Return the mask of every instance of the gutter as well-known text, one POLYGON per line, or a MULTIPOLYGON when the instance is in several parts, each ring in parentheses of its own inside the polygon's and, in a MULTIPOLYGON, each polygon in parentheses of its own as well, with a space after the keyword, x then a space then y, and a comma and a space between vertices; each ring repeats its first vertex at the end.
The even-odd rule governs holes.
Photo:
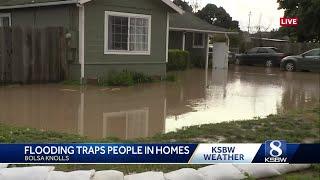
POLYGON ((72 4, 76 4, 80 2, 77 0, 68 0, 66 1, 51 2, 41 3, 25 4, 9 6, 0 6, 0 10, 9 9, 13 9, 26 8, 35 7, 50 6, 61 5, 72 4))
POLYGON ((210 33, 225 34, 239 34, 238 32, 234 32, 220 31, 204 30, 197 29, 185 28, 178 28, 170 27, 170 30, 175 31, 184 31, 199 32, 210 33))

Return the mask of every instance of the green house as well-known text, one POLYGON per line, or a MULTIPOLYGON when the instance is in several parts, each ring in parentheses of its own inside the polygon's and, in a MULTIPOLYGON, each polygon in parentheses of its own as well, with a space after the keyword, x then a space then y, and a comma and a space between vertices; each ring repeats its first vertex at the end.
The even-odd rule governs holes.
POLYGON ((169 0, 1 0, 0 5, 0 26, 20 26, 40 28, 49 27, 64 27, 68 32, 66 36, 71 39, 70 48, 74 53, 68 58, 69 64, 69 75, 71 79, 94 79, 100 76, 105 76, 114 71, 120 71, 124 69, 132 71, 141 72, 152 75, 165 75, 169 48, 176 48, 189 50, 193 55, 200 55, 205 59, 208 53, 208 38, 210 33, 228 33, 225 29, 219 29, 213 30, 208 23, 204 26, 204 21, 197 22, 179 21, 186 18, 199 19, 190 14, 185 12, 174 4, 169 0), (192 28, 188 27, 190 23, 194 23, 192 28), (179 48, 178 44, 183 45, 179 48))
MULTIPOLYGON (((184 12, 183 14, 171 14, 170 17, 169 49, 178 49, 185 50, 190 52, 191 59, 193 59, 204 62, 209 60, 208 55, 209 47, 212 47, 212 41, 210 45, 210 38, 218 34, 225 35, 227 40, 229 34, 237 34, 237 32, 231 31, 224 28, 213 25, 201 19, 193 14, 188 12, 184 12)), ((229 42, 226 42, 228 46, 229 46, 229 42)))

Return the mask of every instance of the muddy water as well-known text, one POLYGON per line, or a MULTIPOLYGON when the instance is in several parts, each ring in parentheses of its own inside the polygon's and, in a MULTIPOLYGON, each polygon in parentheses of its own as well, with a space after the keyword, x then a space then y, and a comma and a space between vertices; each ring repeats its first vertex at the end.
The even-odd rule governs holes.
POLYGON ((0 122, 17 126, 31 127, 46 131, 50 130, 63 132, 74 133, 94 138, 115 137, 126 139, 151 136, 157 133, 169 132, 187 126, 235 120, 249 119, 255 117, 263 117, 267 115, 299 108, 318 103, 320 91, 320 75, 315 73, 301 72, 290 73, 282 72, 277 69, 267 69, 260 67, 244 67, 231 67, 229 71, 217 70, 207 72, 196 69, 177 73, 178 82, 172 83, 155 83, 125 88, 105 88, 90 86, 83 88, 54 84, 44 85, 9 86, 0 87, 0 122))

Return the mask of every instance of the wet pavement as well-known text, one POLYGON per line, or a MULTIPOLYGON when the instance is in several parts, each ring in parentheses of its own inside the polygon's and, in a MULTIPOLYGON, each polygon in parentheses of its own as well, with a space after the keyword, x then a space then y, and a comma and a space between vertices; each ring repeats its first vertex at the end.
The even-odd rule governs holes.
POLYGON ((264 117, 270 114, 285 112, 289 110, 300 108, 319 103, 320 85, 320 77, 318 73, 302 72, 282 72, 276 68, 268 69, 261 67, 236 66, 230 67, 229 71, 221 70, 213 70, 206 73, 204 70, 196 69, 176 73, 178 77, 178 82, 167 82, 147 84, 131 87, 112 88, 88 86, 83 89, 79 87, 56 84, 41 85, 5 86, 0 88, 0 122, 21 127, 31 127, 46 131, 57 131, 83 135, 93 138, 116 137, 127 139, 152 136, 157 133, 166 133, 187 126, 221 122, 235 120, 250 119, 256 117, 264 117))

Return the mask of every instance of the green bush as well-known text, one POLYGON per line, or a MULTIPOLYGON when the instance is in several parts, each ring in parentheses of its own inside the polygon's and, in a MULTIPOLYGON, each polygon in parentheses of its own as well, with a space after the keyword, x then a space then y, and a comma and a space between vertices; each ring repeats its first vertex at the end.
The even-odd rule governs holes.
POLYGON ((172 75, 169 75, 165 77, 155 76, 150 76, 143 73, 137 72, 133 72, 126 70, 121 71, 123 72, 112 72, 106 77, 108 78, 98 77, 98 85, 101 86, 131 86, 136 84, 149 83, 163 81, 169 81, 173 82, 176 81, 176 76, 172 75))
POLYGON ((103 82, 104 85, 115 86, 131 86, 135 84, 134 81, 133 77, 131 72, 124 70, 126 71, 124 71, 117 73, 110 73, 107 79, 107 83, 103 82))
POLYGON ((150 83, 155 81, 155 79, 153 77, 146 75, 142 73, 136 72, 131 72, 127 70, 125 70, 121 72, 110 72, 107 78, 98 78, 98 85, 103 86, 131 86, 135 84, 146 83, 150 83))
POLYGON ((144 83, 149 83, 154 82, 154 79, 150 76, 146 75, 142 73, 136 72, 131 72, 132 77, 135 84, 144 83))
POLYGON ((189 66, 190 64, 189 59, 189 53, 190 52, 181 50, 173 49, 174 50, 169 50, 168 57, 167 69, 168 71, 179 70, 186 70, 189 66))

